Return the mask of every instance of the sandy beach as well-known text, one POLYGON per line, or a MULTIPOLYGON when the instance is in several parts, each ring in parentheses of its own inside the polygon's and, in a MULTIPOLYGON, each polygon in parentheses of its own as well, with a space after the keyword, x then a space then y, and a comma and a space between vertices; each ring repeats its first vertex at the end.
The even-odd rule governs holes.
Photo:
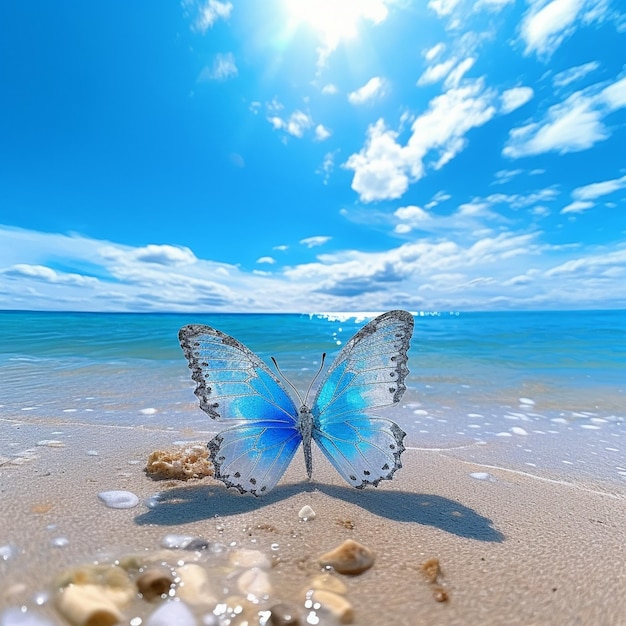
MULTIPOLYGON (((322 571, 317 558, 350 538, 375 552, 375 565, 359 576, 339 576, 347 587, 345 597, 352 606, 354 624, 623 624, 626 616, 625 575, 626 490, 621 485, 581 483, 455 459, 453 452, 408 449, 395 479, 361 492, 345 485, 320 453, 314 456, 314 482, 307 482, 300 452, 276 489, 264 498, 244 497, 209 478, 188 481, 154 480, 144 473, 145 461, 152 450, 170 446, 178 439, 205 441, 206 434, 61 423, 55 420, 35 426, 5 419, 0 425, 2 436, 15 443, 16 455, 1 464, 0 544, 5 546, 4 561, 0 561, 3 584, 0 601, 7 625, 12 608, 26 606, 30 613, 63 625, 55 607, 53 582, 66 568, 95 561, 109 562, 129 554, 158 552, 166 535, 188 535, 226 546, 227 550, 254 549, 272 558, 270 599, 257 605, 260 611, 280 602, 298 607, 307 581, 322 571), (107 508, 96 494, 109 490, 127 490, 139 496, 140 504, 130 509, 107 508), (440 560, 441 574, 437 582, 449 599, 439 603, 421 565, 432 557, 440 560), (302 522, 297 513, 307 504, 316 512, 316 519, 302 522)), ((121 623, 137 623, 129 612, 121 623)))

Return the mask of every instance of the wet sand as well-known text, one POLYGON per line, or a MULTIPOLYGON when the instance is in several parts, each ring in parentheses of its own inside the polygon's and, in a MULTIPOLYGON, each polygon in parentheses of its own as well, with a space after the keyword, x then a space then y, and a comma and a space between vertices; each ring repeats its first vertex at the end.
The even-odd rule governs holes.
POLYGON ((184 482, 151 480, 143 470, 151 451, 170 446, 175 440, 207 441, 208 433, 78 425, 52 421, 36 425, 7 420, 0 422, 0 436, 13 443, 11 456, 0 460, 0 546, 13 546, 9 556, 0 562, 0 609, 24 605, 37 614, 63 625, 50 601, 36 607, 37 594, 50 590, 53 579, 65 568, 97 559, 110 560, 126 554, 159 550, 163 537, 171 533, 190 535, 240 548, 252 548, 273 556, 274 565, 269 573, 273 591, 267 606, 283 601, 296 606, 307 581, 321 570, 316 558, 350 538, 376 552, 374 567, 359 576, 340 576, 348 587, 346 597, 354 608, 354 624, 370 624, 623 624, 626 620, 626 486, 557 480, 537 471, 536 475, 461 460, 451 452, 408 449, 403 456, 403 467, 392 481, 384 481, 377 489, 355 490, 345 484, 320 454, 314 454, 314 482, 307 481, 300 451, 277 488, 264 498, 245 497, 210 479, 184 482), (130 490, 140 498, 139 506, 128 509, 108 509, 96 495, 105 490, 130 490), (448 601, 438 602, 420 566, 431 557, 439 560, 448 601), (316 512, 315 520, 301 521, 297 513, 307 504, 316 512))

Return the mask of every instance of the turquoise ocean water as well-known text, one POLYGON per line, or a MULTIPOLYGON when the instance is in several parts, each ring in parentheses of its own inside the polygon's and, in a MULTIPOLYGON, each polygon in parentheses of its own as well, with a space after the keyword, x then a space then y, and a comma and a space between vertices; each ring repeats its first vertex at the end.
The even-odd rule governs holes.
MULTIPOLYGON (((523 312, 440 314, 417 314, 409 361, 408 389, 400 406, 387 412, 407 433, 407 442, 410 447, 441 448, 469 459, 527 470, 599 478, 626 484, 626 311, 586 311, 582 312, 523 312)), ((177 341, 177 330, 186 323, 204 323, 231 334, 267 360, 272 356, 303 395, 319 365, 321 352, 332 354, 368 320, 367 316, 270 314, 120 314, 17 312, 0 312, 0 420, 33 423, 53 419, 70 423, 107 424, 210 431, 219 429, 197 406, 187 365, 177 341)), ((0 440, 0 456, 11 455, 0 440)))

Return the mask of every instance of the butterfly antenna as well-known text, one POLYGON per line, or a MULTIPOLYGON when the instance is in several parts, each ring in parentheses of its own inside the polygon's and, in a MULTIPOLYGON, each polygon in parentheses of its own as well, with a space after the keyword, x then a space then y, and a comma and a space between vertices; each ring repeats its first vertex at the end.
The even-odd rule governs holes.
POLYGON ((297 389, 285 375, 281 371, 275 358, 272 355, 271 359, 277 371, 283 380, 292 388, 296 395, 301 405, 304 404, 300 395, 297 389))
POLYGON ((308 397, 308 396, 315 381, 317 379, 321 372, 325 362, 326 354, 325 352, 322 354, 320 366, 317 372, 313 378, 307 390, 305 397, 305 404, 306 404, 308 397))

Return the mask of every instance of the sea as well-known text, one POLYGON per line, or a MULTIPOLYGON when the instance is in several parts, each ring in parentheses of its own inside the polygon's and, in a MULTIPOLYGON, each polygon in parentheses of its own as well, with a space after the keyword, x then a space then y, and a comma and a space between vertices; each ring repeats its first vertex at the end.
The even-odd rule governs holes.
MULTIPOLYGON (((490 467, 538 475, 551 480, 603 482, 626 487, 626 311, 488 312, 414 312, 415 326, 410 350, 407 389, 399 405, 378 412, 395 420, 406 433, 406 447, 450 454, 486 470, 472 473, 479 480, 490 480, 490 467)), ((206 324, 237 338, 267 362, 274 356, 282 372, 304 397, 320 366, 321 354, 328 353, 326 368, 339 348, 375 313, 223 314, 87 313, 0 311, 0 424, 37 423, 118 425, 175 431, 217 432, 221 426, 202 412, 192 391, 195 387, 177 338, 179 328, 188 323, 206 324)), ((0 457, 10 458, 16 451, 0 438, 0 457)))

